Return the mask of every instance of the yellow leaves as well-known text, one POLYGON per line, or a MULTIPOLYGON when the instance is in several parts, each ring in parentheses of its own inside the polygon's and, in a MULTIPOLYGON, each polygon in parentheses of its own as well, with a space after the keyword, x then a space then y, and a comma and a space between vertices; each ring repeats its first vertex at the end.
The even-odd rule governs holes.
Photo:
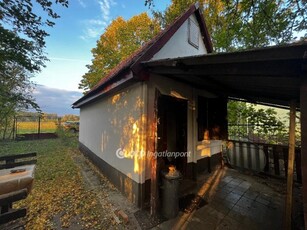
MULTIPOLYGON (((74 162, 71 156, 73 156, 77 150, 64 146, 61 140, 55 140, 31 142, 34 146, 38 143, 43 144, 42 151, 38 151, 38 162, 35 174, 34 188, 26 200, 19 202, 16 206, 23 207, 27 206, 26 229, 34 230, 62 228, 78 225, 80 229, 101 229, 101 207, 97 197, 94 191, 87 188, 83 183, 83 179, 79 169, 74 162), (53 143, 52 147, 48 144, 53 143)), ((113 225, 111 214, 105 222, 108 225, 113 225)))
POLYGON ((109 72, 123 60, 130 56, 130 55, 156 35, 161 29, 159 24, 156 20, 152 20, 146 13, 142 13, 133 17, 127 21, 120 17, 113 20, 110 25, 106 28, 105 33, 101 35, 100 39, 97 43, 97 46, 92 51, 94 58, 91 65, 88 66, 89 70, 82 78, 80 85, 80 88, 87 89, 87 87, 92 88, 101 78, 106 76, 109 72))

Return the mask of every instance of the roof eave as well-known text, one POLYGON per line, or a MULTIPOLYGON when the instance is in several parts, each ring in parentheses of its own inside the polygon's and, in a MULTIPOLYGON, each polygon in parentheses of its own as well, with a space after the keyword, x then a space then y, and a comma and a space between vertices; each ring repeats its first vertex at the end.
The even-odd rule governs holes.
POLYGON ((111 82, 107 88, 101 89, 101 87, 99 87, 95 90, 98 91, 99 88, 100 90, 100 92, 96 92, 94 95, 86 97, 87 95, 84 96, 78 100, 74 103, 73 102, 72 108, 79 108, 89 103, 93 100, 97 99, 99 97, 103 94, 111 92, 113 90, 120 85, 125 83, 133 79, 133 75, 132 71, 127 72, 129 73, 123 74, 121 76, 119 80, 111 82))

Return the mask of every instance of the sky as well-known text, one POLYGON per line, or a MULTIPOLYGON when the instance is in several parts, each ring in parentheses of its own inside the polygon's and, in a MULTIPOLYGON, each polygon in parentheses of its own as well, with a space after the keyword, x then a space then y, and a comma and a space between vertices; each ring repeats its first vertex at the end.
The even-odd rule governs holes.
MULTIPOLYGON (((144 5, 145 0, 70 0, 68 8, 58 6, 54 7, 55 11, 62 17, 55 20, 56 25, 51 28, 45 28, 50 35, 46 40, 46 53, 50 61, 46 63, 46 67, 32 79, 38 86, 34 93, 38 103, 42 108, 44 112, 49 112, 53 105, 47 106, 54 100, 59 102, 64 98, 66 99, 66 94, 69 101, 70 105, 77 99, 82 96, 82 92, 78 87, 81 78, 87 71, 86 65, 91 63, 92 56, 91 49, 96 47, 96 43, 102 33, 112 20, 120 16, 127 19, 142 12, 147 12, 150 14, 148 7, 144 5), (52 97, 53 100, 48 100, 52 97), (42 100, 44 97, 46 100, 42 100)), ((155 1, 155 10, 164 10, 169 3, 169 0, 155 1)), ((69 109, 59 113, 62 115, 67 113, 78 114, 78 110, 69 109)))

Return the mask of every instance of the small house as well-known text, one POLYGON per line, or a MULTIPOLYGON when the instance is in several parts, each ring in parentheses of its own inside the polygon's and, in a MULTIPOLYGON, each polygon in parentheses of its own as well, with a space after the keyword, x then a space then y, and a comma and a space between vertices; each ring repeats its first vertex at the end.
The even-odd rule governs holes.
POLYGON ((212 52, 212 45, 203 16, 197 5, 192 5, 188 10, 163 31, 128 58, 122 62, 98 83, 94 88, 73 104, 73 108, 80 108, 80 131, 79 136, 80 148, 101 170, 117 188, 139 207, 143 207, 145 203, 151 203, 159 198, 160 174, 161 170, 168 170, 168 166, 174 166, 184 178, 193 180, 200 171, 209 171, 220 164, 222 145, 222 140, 227 138, 227 97, 218 95, 211 91, 198 89, 197 83, 192 84, 181 78, 164 77, 163 73, 151 74, 143 63, 147 61, 154 61, 193 56, 207 55, 212 52))

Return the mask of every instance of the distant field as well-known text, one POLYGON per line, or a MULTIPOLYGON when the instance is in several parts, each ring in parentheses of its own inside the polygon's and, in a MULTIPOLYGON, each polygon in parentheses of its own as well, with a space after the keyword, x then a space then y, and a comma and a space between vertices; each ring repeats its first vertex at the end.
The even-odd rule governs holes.
MULTIPOLYGON (((39 123, 37 122, 18 122, 17 125, 17 134, 36 133, 38 132, 38 127, 39 123)), ((52 133, 56 131, 57 127, 57 121, 41 121, 40 124, 40 132, 43 133, 52 133)))

